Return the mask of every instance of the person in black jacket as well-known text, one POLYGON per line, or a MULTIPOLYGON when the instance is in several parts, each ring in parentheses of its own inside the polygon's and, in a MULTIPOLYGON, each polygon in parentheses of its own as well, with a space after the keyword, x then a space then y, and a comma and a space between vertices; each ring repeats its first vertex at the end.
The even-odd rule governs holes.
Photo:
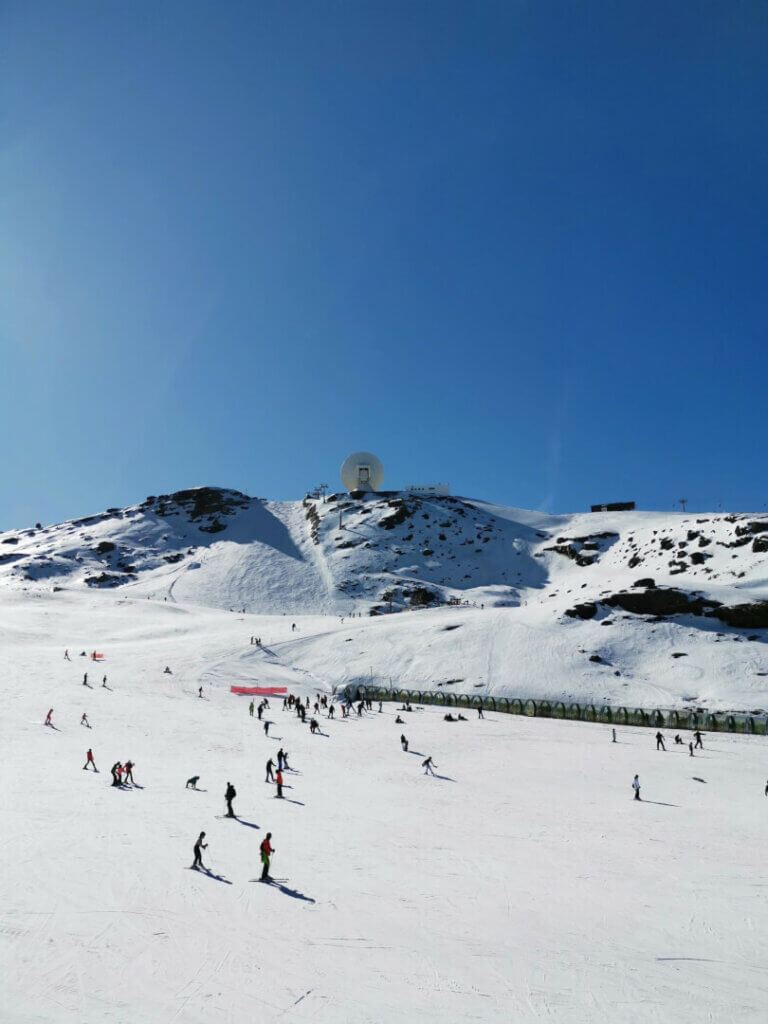
POLYGON ((235 817, 235 815, 232 806, 232 800, 237 796, 234 786, 228 781, 225 793, 225 799, 227 806, 227 816, 230 817, 235 817))
POLYGON ((194 869, 200 868, 203 870, 207 870, 202 862, 201 855, 201 849, 207 849, 207 845, 203 841, 206 835, 204 831, 200 833, 200 834, 194 846, 194 861, 191 867, 194 869))

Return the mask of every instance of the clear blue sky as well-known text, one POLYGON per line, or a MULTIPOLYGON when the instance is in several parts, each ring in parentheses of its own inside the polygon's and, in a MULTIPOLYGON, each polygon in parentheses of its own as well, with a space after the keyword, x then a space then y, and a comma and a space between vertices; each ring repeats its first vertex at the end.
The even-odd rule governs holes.
POLYGON ((273 498, 297 498, 319 481, 337 486, 340 461, 358 447, 378 452, 387 470, 386 486, 447 479, 456 492, 551 511, 581 510, 594 501, 636 499, 640 507, 667 508, 684 496, 693 508, 764 509, 768 500, 766 300, 768 289, 768 7, 764 1, 626 2, 352 0, 209 2, 191 0, 5 0, 0 9, 0 528, 60 520, 196 484, 218 484, 273 498))

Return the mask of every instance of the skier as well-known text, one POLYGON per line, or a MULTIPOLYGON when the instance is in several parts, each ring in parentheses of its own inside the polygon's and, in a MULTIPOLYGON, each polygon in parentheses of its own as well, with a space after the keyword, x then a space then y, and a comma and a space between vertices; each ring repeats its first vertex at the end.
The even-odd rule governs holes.
POLYGON ((200 776, 196 775, 187 780, 185 788, 190 788, 196 789, 200 776))
POLYGON ((234 786, 228 781, 225 793, 225 799, 227 806, 227 817, 236 817, 232 808, 232 800, 237 796, 234 786))
POLYGON ((424 762, 422 762, 422 766, 425 770, 424 774, 429 774, 434 775, 433 766, 438 767, 433 761, 432 757, 428 756, 424 762))
POLYGON ((401 734, 400 740, 401 744, 401 747, 404 752, 408 752, 408 743, 407 739, 404 734, 401 734))
POLYGON ((328 710, 328 717, 331 719, 335 718, 334 717, 334 706, 332 705, 331 704, 328 710))
POLYGON ((768 780, 766 783, 765 792, 764 796, 768 796, 768 780))
POLYGON ((291 626, 292 632, 296 630, 296 624, 294 623, 292 623, 292 628, 291 626))
POLYGON ((269 871, 271 855, 275 852, 270 842, 273 833, 268 832, 265 839, 261 842, 260 849, 261 857, 263 868, 262 870, 261 881, 270 881, 269 871))
POLYGON ((274 777, 273 773, 274 763, 271 757, 266 763, 266 775, 265 782, 274 781, 274 777))
POLYGON ((615 743, 617 742, 616 735, 616 729, 612 727, 612 742, 615 743))
POLYGON ((264 706, 263 702, 260 702, 260 703, 257 710, 257 716, 259 720, 262 720, 262 716, 264 708, 264 706))
POLYGON ((64 659, 69 661, 71 660, 68 653, 68 648, 66 651, 65 649, 64 659))
POLYGON ((102 686, 104 688, 106 688, 107 682, 107 676, 106 673, 103 677, 102 686))
POLYGON ((275 780, 277 788, 277 798, 283 798, 282 788, 283 786, 283 778, 282 773, 280 769, 278 769, 275 780))
POLYGON ((194 861, 191 867, 193 869, 197 869, 198 867, 205 871, 206 869, 202 862, 201 855, 201 849, 207 849, 207 844, 203 842, 206 834, 203 830, 194 845, 194 861))
POLYGON ((97 772, 97 770, 91 749, 89 748, 87 752, 87 759, 85 765, 83 766, 83 770, 87 769, 89 764, 93 766, 94 771, 97 772))
POLYGON ((264 723, 264 732, 267 737, 270 723, 269 720, 265 720, 264 723))
POLYGON ((84 712, 81 718, 81 726, 85 726, 90 729, 90 725, 87 716, 88 715, 84 712))
POLYGON ((310 731, 313 735, 317 731, 319 727, 317 722, 314 716, 310 721, 310 731))
POLYGON ((129 780, 133 786, 135 783, 132 773, 132 770, 135 765, 135 763, 129 760, 125 763, 123 767, 124 777, 124 781, 126 785, 129 780))
POLYGON ((379 701, 378 712, 378 713, 382 713, 382 701, 379 701))
POLYGON ((480 719, 484 718, 482 706, 478 706, 477 710, 478 712, 478 718, 480 719))
POLYGON ((47 726, 53 726, 52 720, 53 708, 51 708, 47 714, 44 724, 47 726))
POLYGON ((88 681, 87 683, 88 675, 87 671, 84 675, 82 685, 87 686, 88 686, 88 681))
POLYGON ((694 737, 696 741, 695 744, 695 748, 699 748, 703 749, 702 735, 698 728, 694 733, 694 737))
POLYGON ((634 789, 634 800, 641 800, 640 793, 640 783, 638 774, 635 774, 632 784, 632 788, 634 789))
POLYGON ((689 745, 689 756, 692 757, 694 756, 694 752, 693 754, 694 749, 693 742, 689 742, 688 747, 689 745))
POLYGON ((118 788, 121 784, 120 773, 122 769, 122 764, 118 761, 112 766, 111 771, 113 781, 112 785, 118 788))
POLYGON ((253 699, 250 703, 249 707, 249 711, 250 717, 253 717, 254 711, 254 703, 253 699))
POLYGON ((199 698, 201 698, 202 700, 203 694, 203 688, 201 685, 199 688, 198 694, 199 698))
POLYGON ((666 750, 662 733, 659 730, 656 735, 657 751, 660 749, 664 751, 666 750))
POLYGON ((285 770, 291 770, 288 761, 288 752, 284 751, 283 756, 283 763, 285 770))

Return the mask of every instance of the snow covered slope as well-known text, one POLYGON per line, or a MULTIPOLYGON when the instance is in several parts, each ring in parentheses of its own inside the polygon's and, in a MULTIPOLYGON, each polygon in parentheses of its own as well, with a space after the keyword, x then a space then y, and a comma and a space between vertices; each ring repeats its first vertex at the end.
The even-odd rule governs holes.
MULTIPOLYGON (((765 738, 716 734, 692 760, 684 747, 657 754, 651 730, 623 729, 613 745, 608 726, 496 716, 448 724, 438 709, 415 710, 399 725, 393 705, 359 718, 322 720, 318 736, 272 701, 270 737, 228 686, 239 678, 286 682, 297 693, 327 690, 324 657, 337 672, 334 643, 383 661, 386 650, 405 671, 401 637, 431 666, 441 637, 473 636, 444 659, 476 661, 473 645, 488 646, 491 665, 513 615, 521 614, 519 630, 546 630, 545 646, 555 638, 544 607, 429 611, 342 623, 328 616, 295 617, 245 615, 131 596, 131 587, 114 590, 0 592, 0 644, 3 660, 0 886, 0 1016, 5 1024, 131 1024, 284 1021, 288 1024, 403 1024, 454 1021, 661 1024, 699 1024, 703 1020, 752 1024, 766 1019, 768 932, 761 879, 766 839, 765 738), (285 802, 264 781, 264 762, 281 746, 291 754, 285 802), (259 885, 259 844, 269 830, 275 847, 274 886, 259 885), (111 788, 109 767, 129 758, 135 762, 136 788, 111 788), (208 875, 191 871, 193 841, 206 830, 208 875), (235 820, 223 819, 226 782, 236 785, 235 820), (81 770, 90 746, 101 774, 81 770), (632 801, 630 783, 640 773, 643 802, 632 801), (425 776, 420 762, 433 755, 437 778, 425 776), (95 649, 106 656, 98 666, 78 652, 95 649), (266 648, 255 652, 247 640, 261 634, 266 648), (200 775, 198 792, 184 787, 191 775, 200 775), (400 750, 401 731, 410 739, 410 753, 400 750), (52 706, 54 730, 41 724, 52 706), (85 710, 93 728, 78 724, 85 710)), ((595 621, 568 620, 559 633, 589 628, 608 634, 595 621)))
POLYGON ((238 655, 245 665, 223 665, 222 672, 319 672, 331 685, 366 681, 418 688, 454 687, 455 691, 596 700, 646 706, 691 704, 749 710, 767 706, 768 644, 768 518, 764 515, 699 515, 632 512, 549 516, 463 498, 389 494, 276 503, 217 488, 196 488, 51 527, 12 531, 0 535, 0 589, 34 594, 100 590, 116 595, 259 614, 326 617, 311 636, 293 637, 274 657, 261 650, 238 655), (355 635, 340 637, 333 623, 355 615, 355 635))

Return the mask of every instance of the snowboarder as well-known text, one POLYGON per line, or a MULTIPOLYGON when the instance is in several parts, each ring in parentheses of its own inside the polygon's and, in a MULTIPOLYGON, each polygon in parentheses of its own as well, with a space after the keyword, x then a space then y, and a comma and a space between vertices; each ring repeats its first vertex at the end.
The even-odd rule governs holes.
POLYGON ((84 712, 81 718, 81 723, 80 721, 81 726, 85 726, 90 729, 90 724, 87 717, 87 714, 84 712))
POLYGON ((194 845, 194 861, 191 867, 193 869, 197 869, 198 867, 203 870, 207 870, 202 862, 201 855, 202 849, 207 849, 207 844, 203 841, 206 835, 206 834, 203 830, 194 845))
POLYGON ((166 666, 164 670, 164 674, 172 674, 171 670, 169 666, 166 666))
POLYGON ((53 726, 52 720, 53 708, 51 708, 47 714, 44 725, 49 726, 53 726))
POLYGON ((228 780, 225 795, 225 799, 227 806, 227 817, 236 817, 232 807, 232 801, 237 795, 234 787, 228 780))
POLYGON ((269 875, 270 861, 271 855, 275 852, 270 842, 273 834, 269 831, 260 846, 261 861, 263 866, 261 878, 261 881, 267 881, 271 880, 269 875))
POLYGON ((93 766, 95 773, 97 770, 93 756, 92 749, 89 748, 87 752, 87 757, 85 765, 83 766, 83 770, 86 770, 88 768, 89 764, 93 766))
POLYGON ((266 775, 265 782, 274 781, 274 776, 273 772, 274 764, 273 760, 270 758, 266 763, 266 775))
POLYGON ((310 721, 310 731, 313 735, 319 728, 318 723, 314 717, 310 721))
POLYGON ((695 744, 695 748, 699 748, 703 749, 702 735, 698 728, 694 733, 694 737, 696 741, 695 744))
POLYGON ((641 800, 640 793, 640 783, 638 774, 635 774, 632 784, 632 787, 634 791, 634 800, 641 800))
POLYGON ((664 751, 666 750, 662 733, 659 730, 656 735, 657 748, 656 746, 657 751, 660 749, 664 751))
POLYGON ((253 717, 254 711, 254 703, 253 699, 250 703, 249 707, 249 711, 250 717, 253 717))
POLYGON ((277 798, 283 798, 283 794, 282 790, 283 786, 283 778, 282 773, 280 769, 278 769, 275 780, 277 788, 277 798))
POLYGON ((438 767, 433 761, 432 757, 428 756, 424 762, 422 762, 422 766, 425 770, 424 774, 429 774, 434 775, 433 766, 438 767))
POLYGON ((185 788, 190 788, 196 789, 200 776, 196 775, 187 780, 185 788))
POLYGON ((683 741, 680 735, 676 734, 674 738, 674 743, 677 745, 682 745, 683 741))
POLYGON ((395 724, 404 724, 404 720, 398 715, 395 720, 395 724))
POLYGON ((132 774, 132 770, 135 765, 135 763, 129 760, 123 765, 124 781, 126 785, 129 780, 132 786, 135 782, 132 774))
POLYGON ((408 743, 407 739, 404 734, 401 734, 400 740, 401 744, 401 747, 404 752, 408 752, 408 743))

